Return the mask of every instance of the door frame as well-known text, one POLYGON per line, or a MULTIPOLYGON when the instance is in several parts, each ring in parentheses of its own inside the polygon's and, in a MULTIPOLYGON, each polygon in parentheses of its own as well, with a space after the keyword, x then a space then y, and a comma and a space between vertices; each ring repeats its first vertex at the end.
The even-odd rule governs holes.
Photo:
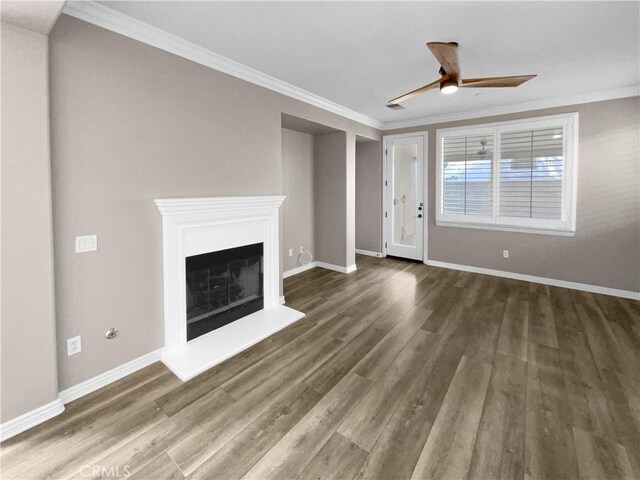
POLYGON ((406 137, 414 137, 419 136, 423 137, 423 196, 424 210, 423 233, 423 263, 427 264, 428 256, 428 234, 429 212, 429 191, 428 186, 429 154, 428 131, 414 132, 390 135, 383 135, 382 158, 382 215, 381 219, 382 225, 382 257, 387 257, 387 220, 386 216, 388 179, 387 178, 387 156, 389 140, 406 137))

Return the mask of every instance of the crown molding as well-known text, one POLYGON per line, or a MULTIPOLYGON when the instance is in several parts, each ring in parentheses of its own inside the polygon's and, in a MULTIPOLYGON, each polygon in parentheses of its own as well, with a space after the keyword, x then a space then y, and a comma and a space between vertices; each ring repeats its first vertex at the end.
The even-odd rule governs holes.
POLYGON ((500 115, 630 97, 640 95, 640 85, 618 89, 545 99, 503 106, 438 115, 426 116, 401 121, 383 122, 343 106, 247 66, 241 64, 153 26, 130 17, 93 1, 70 0, 66 4, 63 13, 184 58, 213 69, 298 100, 360 123, 383 131, 500 115))
POLYGON ((76 1, 67 1, 63 10, 64 14, 98 26, 184 58, 213 69, 260 86, 360 123, 379 129, 383 129, 384 123, 331 101, 213 52, 153 26, 130 17, 93 1, 76 1))
POLYGON ((180 215, 194 213, 200 213, 215 212, 223 210, 229 210, 267 208, 279 208, 287 197, 285 196, 233 196, 229 197, 207 197, 185 198, 172 198, 158 199, 154 200, 162 216, 180 215))
POLYGON ((427 116, 406 120, 385 123, 382 130, 391 130, 430 125, 440 123, 480 118, 485 117, 544 109, 610 100, 638 96, 640 95, 640 85, 635 86, 576 95, 552 98, 496 107, 439 115, 427 116))

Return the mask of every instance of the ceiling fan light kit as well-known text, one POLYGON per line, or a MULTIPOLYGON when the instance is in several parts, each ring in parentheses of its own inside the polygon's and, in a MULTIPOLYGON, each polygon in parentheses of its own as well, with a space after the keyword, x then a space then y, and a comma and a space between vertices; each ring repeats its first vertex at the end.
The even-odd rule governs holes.
POLYGON ((455 93, 458 89, 458 85, 456 81, 449 79, 444 81, 440 82, 440 89, 441 93, 446 94, 450 94, 455 93))
POLYGON ((388 106, 397 106, 402 102, 424 92, 439 87, 442 94, 450 94, 455 92, 460 88, 503 88, 516 87, 536 77, 538 75, 526 75, 493 77, 462 79, 461 74, 458 57, 458 43, 454 42, 430 42, 426 44, 441 66, 439 72, 442 78, 393 99, 388 102, 388 106))

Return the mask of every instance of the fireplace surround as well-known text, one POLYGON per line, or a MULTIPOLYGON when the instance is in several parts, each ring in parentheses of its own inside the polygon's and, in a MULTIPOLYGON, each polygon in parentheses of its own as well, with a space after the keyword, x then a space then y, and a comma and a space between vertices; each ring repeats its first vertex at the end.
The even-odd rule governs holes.
POLYGON ((280 303, 280 277, 279 210, 285 196, 261 196, 257 197, 222 197, 159 199, 154 200, 162 216, 163 226, 164 328, 165 346, 161 360, 184 382, 301 318, 305 315, 280 303))

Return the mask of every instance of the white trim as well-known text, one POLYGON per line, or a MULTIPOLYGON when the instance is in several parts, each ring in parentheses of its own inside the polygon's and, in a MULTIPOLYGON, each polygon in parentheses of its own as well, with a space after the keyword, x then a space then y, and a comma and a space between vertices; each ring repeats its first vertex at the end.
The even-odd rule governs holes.
POLYGON ((184 58, 213 69, 241 79, 355 121, 382 130, 384 123, 271 76, 222 56, 165 31, 116 11, 93 1, 68 1, 63 10, 64 14, 71 16, 184 58))
POLYGON ((4 441, 10 438, 52 418, 63 412, 65 408, 60 398, 51 402, 21 415, 1 424, 0 427, 0 441, 4 441))
POLYGON ((280 304, 283 305, 286 303, 285 298, 285 296, 283 295, 281 296, 280 297, 280 304))
POLYGON ((533 111, 543 109, 575 105, 631 97, 640 96, 640 85, 629 87, 554 98, 544 99, 510 105, 438 115, 427 116, 411 119, 385 123, 382 129, 387 130, 434 125, 440 123, 464 120, 469 120, 500 115, 533 111))
MULTIPOLYGON (((155 200, 163 221, 164 326, 165 348, 169 351, 187 347, 186 286, 184 259, 188 256, 255 243, 263 242, 263 283, 264 309, 269 309, 279 304, 279 215, 279 208, 286 196, 238 196, 231 197, 171 198, 155 200)), ((224 330, 220 328, 206 335, 222 335, 224 330)))
POLYGON ((425 263, 430 266, 445 268, 506 278, 525 281, 553 286, 578 290, 589 292, 626 298, 636 300, 640 300, 640 292, 636 292, 574 282, 529 275, 465 265, 456 264, 428 259, 425 263))
POLYGON ((387 258, 387 223, 385 213, 386 215, 387 199, 387 154, 387 148, 385 137, 383 137, 382 158, 382 182, 381 186, 382 190, 382 204, 381 217, 382 229, 382 241, 381 245, 382 253, 382 258, 387 258))
POLYGON ((280 278, 279 208, 286 197, 282 196, 220 197, 158 199, 154 201, 162 215, 163 229, 164 325, 165 348, 161 360, 180 378, 185 381, 304 316, 304 314, 281 305, 280 278), (257 243, 263 244, 263 309, 193 339, 188 339, 188 331, 185 262, 186 257, 257 243))
POLYGON ((152 364, 160 360, 163 349, 158 349, 121 365, 64 390, 59 393, 60 400, 65 404, 70 402, 99 389, 152 364))
POLYGON ((305 271, 309 270, 318 266, 316 261, 315 261, 308 263, 283 272, 283 279, 286 278, 302 273, 305 271))
POLYGON ((163 349, 158 349, 89 379, 60 392, 57 399, 43 406, 19 416, 0 425, 0 441, 3 441, 24 431, 46 421, 63 412, 65 408, 64 405, 70 402, 93 392, 127 376, 160 360, 163 349))
POLYGON ((181 198, 172 198, 156 199, 154 201, 163 217, 181 215, 194 213, 205 213, 214 210, 218 211, 232 208, 235 210, 252 210, 258 207, 279 207, 285 200, 287 196, 230 196, 228 197, 203 197, 181 198))
POLYGON ((318 261, 319 262, 316 262, 318 267, 342 273, 350 273, 356 270, 357 268, 356 264, 345 267, 318 261))
POLYGON ((462 222, 440 220, 436 220, 436 225, 445 227, 466 228, 499 231, 522 233, 537 234, 561 236, 567 236, 571 237, 575 236, 575 230, 559 230, 516 226, 512 226, 501 224, 462 222))
MULTIPOLYGON (((389 180, 388 170, 387 153, 389 146, 389 142, 398 139, 417 137, 422 137, 422 154, 423 158, 422 173, 423 182, 422 187, 423 219, 423 237, 421 243, 417 248, 422 247, 422 261, 428 258, 428 230, 429 220, 428 216, 429 194, 428 183, 429 159, 429 135, 427 130, 415 132, 405 133, 383 136, 382 169, 382 200, 383 204, 382 213, 382 248, 381 257, 386 257, 388 253, 387 224, 390 219, 384 215, 387 210, 387 189, 389 180)), ((404 258, 410 258, 415 259, 413 257, 398 255, 404 258)))
POLYGON ((357 249, 355 251, 356 255, 357 254, 375 257, 381 258, 384 255, 380 252, 376 252, 367 250, 357 249))
POLYGON ((435 217, 436 225, 482 229, 569 236, 575 235, 576 225, 578 146, 578 131, 579 113, 568 113, 535 117, 467 126, 436 129, 436 192, 435 217), (533 218, 500 217, 498 208, 500 197, 500 164, 501 140, 503 132, 562 126, 564 134, 564 143, 563 152, 564 164, 562 184, 562 218, 558 220, 549 220, 533 218), (450 137, 466 137, 472 135, 483 135, 490 136, 494 139, 492 169, 493 213, 491 217, 466 216, 462 214, 446 214, 442 212, 443 190, 443 139, 450 137))

